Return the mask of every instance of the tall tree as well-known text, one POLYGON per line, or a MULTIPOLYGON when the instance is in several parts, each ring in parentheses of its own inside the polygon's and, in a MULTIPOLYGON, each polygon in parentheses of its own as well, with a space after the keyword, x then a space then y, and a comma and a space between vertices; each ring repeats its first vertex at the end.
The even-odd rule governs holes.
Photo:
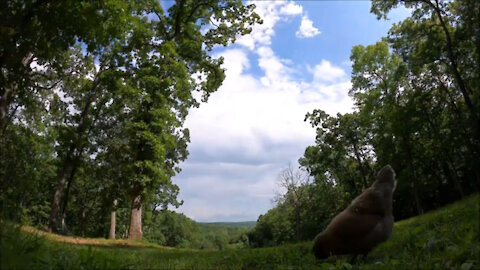
POLYGON ((374 156, 368 143, 366 129, 361 125, 362 121, 358 113, 354 113, 342 115, 331 116, 319 109, 307 114, 306 118, 317 131, 316 145, 308 147, 305 152, 305 156, 299 160, 301 165, 306 167, 314 177, 323 177, 325 174, 334 181, 339 184, 353 197, 361 193, 362 189, 367 187, 370 182, 373 181, 372 166, 374 156))
MULTIPOLYGON (((68 179, 73 180, 75 172, 88 149, 93 155, 100 150, 91 148, 100 147, 95 144, 96 139, 94 135, 98 132, 98 119, 112 117, 111 112, 106 106, 113 98, 121 83, 124 72, 118 65, 120 58, 115 55, 127 53, 117 43, 124 43, 122 39, 112 40, 112 44, 105 47, 100 52, 85 53, 79 45, 67 54, 69 69, 65 68, 66 72, 62 78, 59 91, 63 92, 65 99, 71 99, 69 106, 65 109, 63 122, 57 124, 60 131, 58 154, 60 161, 59 172, 57 178, 57 184, 51 206, 49 229, 54 231, 58 228, 60 203, 65 190, 65 185, 68 179), (98 67, 94 64, 98 60, 98 67)), ((69 181, 67 188, 71 185, 69 181)))
POLYGON ((302 240, 302 222, 305 208, 307 203, 308 191, 306 187, 309 183, 311 179, 308 173, 304 170, 298 169, 294 169, 290 164, 287 168, 283 169, 279 176, 278 183, 281 188, 285 191, 285 194, 278 194, 276 200, 278 204, 282 203, 287 204, 292 207, 293 213, 293 224, 295 224, 295 228, 296 240, 298 241, 302 240))
POLYGON ((159 190, 169 191, 173 196, 167 198, 166 203, 178 204, 175 197, 177 187, 171 183, 171 177, 180 171, 178 163, 185 159, 188 153, 186 147, 189 140, 188 130, 182 127, 190 108, 200 104, 191 92, 196 91, 202 92, 202 101, 207 101, 210 94, 218 89, 224 78, 221 59, 214 59, 208 54, 214 45, 226 45, 234 41, 237 35, 249 33, 251 25, 260 21, 258 16, 253 11, 254 5, 244 6, 241 1, 178 1, 166 12, 158 5, 152 7, 151 13, 157 17, 145 24, 144 32, 132 36, 135 40, 131 55, 135 64, 126 68, 129 78, 126 83, 131 91, 118 96, 114 102, 122 103, 125 116, 122 127, 128 146, 125 152, 130 158, 130 162, 124 165, 129 176, 126 186, 131 200, 131 206, 129 239, 142 239, 142 204, 156 196, 159 190), (208 25, 212 26, 206 32, 202 30, 208 25), (211 24, 212 19, 217 23, 211 24))
POLYGON ((425 71, 431 71, 437 78, 429 88, 436 88, 440 91, 444 91, 449 97, 449 105, 455 113, 456 121, 462 123, 462 132, 465 132, 463 142, 468 148, 469 153, 468 166, 475 176, 477 186, 480 186, 480 171, 478 166, 480 158, 480 111, 480 100, 478 96, 478 89, 479 67, 478 62, 480 50, 478 45, 479 35, 478 12, 480 8, 478 1, 471 0, 455 1, 429 0, 414 1, 391 0, 387 1, 373 1, 371 10, 380 18, 386 17, 391 9, 399 5, 404 5, 413 9, 412 15, 401 23, 394 25, 390 31, 388 40, 394 50, 407 60, 412 76, 422 81, 425 71))
MULTIPOLYGON (((331 206, 347 202, 352 199, 351 193, 357 193, 373 174, 371 170, 390 163, 397 173, 398 183, 394 197, 394 214, 396 219, 402 219, 442 206, 479 189, 479 115, 480 111, 479 94, 480 16, 480 2, 473 0, 444 1, 440 0, 373 0, 371 11, 381 18, 385 18, 390 10, 402 4, 412 11, 411 16, 392 26, 387 37, 373 45, 353 47, 351 55, 352 67, 352 88, 349 94, 355 100, 356 112, 331 116, 320 109, 315 110, 306 116, 317 132, 315 144, 307 147, 299 163, 307 169, 315 180, 308 188, 313 191, 306 208, 312 215, 306 218, 306 223, 302 227, 309 231, 309 224, 325 224, 338 209, 331 206)), ((270 222, 280 210, 288 216, 286 204, 281 204, 260 218, 253 235, 254 240, 261 235, 271 240, 275 225, 270 222)), ((285 224, 285 231, 294 230, 294 224, 285 224)))

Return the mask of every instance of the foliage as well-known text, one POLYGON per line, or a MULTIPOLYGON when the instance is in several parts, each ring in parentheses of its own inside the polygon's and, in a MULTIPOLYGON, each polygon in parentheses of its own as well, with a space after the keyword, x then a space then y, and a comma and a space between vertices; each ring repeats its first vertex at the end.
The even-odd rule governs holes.
POLYGON ((9 224, 1 227, 0 261, 2 269, 34 269, 41 268, 58 269, 63 268, 78 269, 221 269, 373 269, 476 269, 479 265, 478 256, 480 252, 479 211, 480 195, 474 195, 462 201, 427 214, 395 223, 393 237, 375 249, 364 261, 358 260, 353 262, 343 255, 317 262, 311 251, 312 242, 307 242, 266 248, 217 251, 208 251, 154 247, 139 247, 139 243, 129 247, 115 248, 116 243, 123 240, 104 240, 104 245, 96 247, 75 245, 55 242, 46 238, 31 236, 9 224))
POLYGON ((216 249, 220 250, 244 248, 249 248, 249 240, 247 234, 254 226, 255 222, 220 222, 216 223, 196 223, 199 225, 200 229, 199 237, 201 241, 198 246, 191 246, 195 248, 206 249, 216 249))
POLYGON ((251 223, 212 223, 198 223, 181 214, 167 210, 153 211, 151 216, 147 213, 144 218, 145 222, 144 231, 145 239, 153 243, 163 246, 208 250, 223 250, 230 249, 245 248, 249 246, 247 233, 252 226, 251 223))
POLYGON ((391 9, 402 4, 412 10, 411 16, 392 26, 387 37, 374 44, 353 46, 351 54, 352 68, 350 96, 355 100, 356 108, 355 112, 331 116, 319 108, 307 114, 305 119, 317 130, 315 144, 307 147, 303 156, 298 160, 302 170, 308 171, 315 181, 298 184, 293 190, 288 190, 276 207, 260 217, 257 226, 251 234, 251 242, 258 247, 310 239, 323 230, 331 219, 375 180, 376 171, 388 163, 395 169, 398 185, 394 193, 394 217, 399 220, 418 215, 459 199, 480 190, 480 96, 479 65, 480 47, 478 25, 480 10, 480 2, 468 0, 446 1, 423 0, 419 1, 372 1, 372 12, 380 18, 386 18, 391 9), (308 195, 299 200, 291 200, 294 190, 301 191, 308 195), (304 238, 291 235, 294 230, 302 231, 304 238))
POLYGON ((294 242, 312 240, 318 233, 320 228, 324 228, 333 217, 346 206, 347 201, 346 194, 341 186, 335 184, 324 178, 321 182, 318 177, 312 182, 304 170, 298 170, 288 167, 282 173, 280 177, 280 185, 285 188, 286 193, 278 195, 276 207, 270 210, 258 218, 256 226, 248 233, 250 245, 256 247, 274 246, 294 242))
MULTIPOLYGON (((291 171, 283 177, 285 192, 277 198, 277 207, 260 216, 253 231, 223 227, 199 225, 186 217, 168 210, 182 204, 177 199, 179 189, 170 179, 180 171, 179 164, 188 157, 189 130, 183 127, 189 110, 205 101, 224 81, 223 58, 214 59, 210 54, 215 46, 232 44, 239 35, 250 33, 252 24, 261 22, 252 5, 245 5, 239 0, 178 0, 166 10, 159 1, 25 1, 7 0, 0 3, 0 192, 1 218, 69 234, 100 237, 106 237, 112 211, 118 216, 117 236, 124 238, 135 229, 141 234, 143 221, 146 239, 162 245, 190 248, 227 250, 222 253, 210 251, 174 250, 131 252, 116 250, 112 259, 110 251, 59 244, 26 235, 10 225, 1 224, 2 268, 39 268, 62 268, 73 265, 88 268, 176 267, 181 268, 304 268, 366 268, 337 258, 318 263, 311 257, 309 243, 255 250, 231 251, 235 248, 272 246, 311 239, 356 196, 372 183, 379 168, 389 162, 397 172, 398 186, 394 196, 394 214, 397 219, 405 219, 442 206, 480 190, 480 33, 480 2, 473 0, 439 1, 373 0, 371 12, 384 19, 392 8, 402 5, 412 10, 411 16, 392 26, 388 35, 376 44, 352 47, 352 88, 350 93, 356 104, 356 112, 331 116, 319 108, 305 117, 317 131, 315 144, 308 147, 299 162, 309 177, 304 181, 291 171)), ((405 264, 411 267, 471 268, 478 265, 478 230, 470 226, 478 208, 470 199, 465 203, 470 209, 448 208, 448 217, 439 212, 398 224, 393 239, 373 253, 368 266, 387 269, 405 264)))
POLYGON ((284 244, 288 242, 293 242, 295 239, 295 231, 293 225, 288 218, 288 212, 285 212, 285 207, 281 207, 284 205, 280 205, 275 208, 271 209, 264 215, 260 215, 257 221, 257 224, 253 230, 248 234, 249 238, 250 245, 253 247, 259 247, 279 245, 284 244))
MULTIPOLYGON (((178 207, 182 202, 177 200, 179 189, 170 179, 180 171, 179 163, 188 156, 189 131, 183 125, 190 109, 208 100, 209 95, 217 90, 224 79, 223 59, 211 57, 210 52, 214 46, 232 44, 238 36, 250 33, 252 25, 261 22, 252 5, 245 5, 239 0, 205 1, 181 0, 164 7, 165 3, 154 0, 136 1, 26 1, 6 0, 0 4, 0 138, 0 202, 2 216, 67 234, 98 236, 106 235, 110 212, 119 211, 120 233, 125 233, 128 221, 126 208, 139 211, 140 215, 130 215, 140 227, 129 226, 131 231, 141 232, 141 206, 148 211, 178 207)), ((165 239, 170 245, 180 245, 179 240, 165 239)))

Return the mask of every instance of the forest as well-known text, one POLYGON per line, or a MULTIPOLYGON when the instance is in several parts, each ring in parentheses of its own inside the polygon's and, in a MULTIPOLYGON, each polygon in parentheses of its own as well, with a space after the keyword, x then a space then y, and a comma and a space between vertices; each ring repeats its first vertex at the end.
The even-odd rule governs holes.
MULTIPOLYGON (((200 228, 186 217, 168 210, 169 206, 175 208, 183 203, 177 199, 179 188, 170 180, 181 170, 178 164, 188 156, 189 131, 183 125, 190 108, 197 107, 219 88, 224 78, 223 60, 213 58, 209 54, 213 47, 230 45, 237 36, 249 33, 252 25, 261 22, 252 5, 245 5, 240 1, 180 1, 165 11, 157 0, 137 1, 12 1, 1 2, 0 79, 0 206, 2 218, 54 232, 80 236, 140 239, 145 238, 163 245, 186 246, 184 240, 200 228), (217 27, 212 27, 211 18, 215 18, 217 27)), ((195 247, 203 246, 197 238, 195 247)))
POLYGON ((319 108, 307 114, 305 118, 316 130, 316 143, 305 150, 304 156, 299 159, 300 169, 288 167, 280 175, 280 184, 287 191, 276 199, 276 207, 259 217, 256 228, 250 233, 250 244, 254 246, 272 246, 284 243, 311 240, 318 233, 319 223, 322 229, 357 196, 374 182, 377 171, 386 164, 391 164, 397 173, 398 184, 394 194, 394 216, 397 221, 419 215, 480 191, 480 3, 473 1, 459 1, 445 2, 427 1, 372 1, 371 11, 381 19, 386 17, 391 9, 401 4, 413 10, 412 15, 403 21, 392 26, 387 36, 373 45, 353 47, 351 52, 352 72, 352 88, 349 94, 353 97, 357 110, 353 113, 329 115, 319 108))
MULTIPOLYGON (((190 109, 200 106, 221 86, 225 76, 222 58, 213 58, 210 53, 215 46, 230 46, 240 36, 249 34, 253 26, 263 21, 255 12, 255 5, 238 0, 177 0, 167 9, 157 0, 94 1, 80 0, 8 0, 0 2, 0 175, 0 220, 9 224, 28 225, 44 231, 70 236, 148 241, 163 246, 193 249, 250 249, 310 241, 357 196, 374 182, 378 169, 389 163, 395 170, 398 182, 393 198, 395 221, 406 220, 466 198, 480 191, 480 2, 475 0, 438 1, 371 0, 371 12, 381 20, 386 18, 392 9, 402 6, 412 10, 411 16, 393 25, 386 36, 374 44, 352 47, 350 59, 352 66, 350 95, 356 104, 353 113, 330 115, 320 108, 308 113, 304 118, 316 131, 315 144, 307 147, 298 161, 300 167, 287 167, 280 173, 279 182, 285 192, 274 197, 275 207, 259 217, 255 225, 233 227, 211 224, 202 224, 172 210, 183 204, 178 198, 179 188, 171 179, 181 172, 180 163, 188 157, 189 131, 184 125, 190 109)), ((478 239, 478 228, 472 239, 478 239)))

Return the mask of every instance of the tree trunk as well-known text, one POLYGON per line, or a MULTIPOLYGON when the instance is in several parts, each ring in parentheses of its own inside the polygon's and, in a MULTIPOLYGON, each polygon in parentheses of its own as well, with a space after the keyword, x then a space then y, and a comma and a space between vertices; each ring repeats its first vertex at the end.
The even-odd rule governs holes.
POLYGON ((416 172, 412 165, 411 164, 412 181, 411 186, 413 190, 413 192, 414 200, 417 211, 418 214, 421 215, 424 213, 423 207, 422 207, 418 193, 418 186, 417 181, 416 172))
POLYGON ((133 240, 141 240, 143 235, 142 228, 142 211, 141 196, 141 192, 137 192, 137 194, 133 196, 131 206, 130 225, 128 239, 133 240))
POLYGON ((57 186, 52 203, 51 208, 49 223, 48 232, 57 232, 59 214, 59 210, 62 196, 67 176, 69 176, 73 168, 73 163, 68 154, 67 155, 66 160, 62 169, 59 175, 58 180, 57 186))
MULTIPOLYGON (((66 154, 61 173, 59 174, 57 188, 52 203, 50 217, 50 221, 48 231, 52 232, 57 230, 58 222, 58 215, 59 207, 67 176, 73 177, 74 169, 80 157, 80 153, 82 152, 85 145, 84 144, 78 145, 80 143, 77 141, 73 141, 70 145, 66 154), (76 149, 79 154, 74 156, 76 149)), ((80 122, 76 129, 76 134, 79 138, 85 135, 85 131, 88 129, 87 135, 90 133, 92 126, 87 127, 86 120, 90 108, 95 96, 95 92, 97 88, 98 84, 98 73, 89 95, 88 96, 84 107, 80 116, 80 122)), ((98 117, 96 114, 94 121, 96 121, 98 117)))
POLYGON ((61 224, 61 234, 67 234, 66 218, 66 214, 64 213, 62 213, 61 224))
POLYGON ((302 236, 301 233, 301 225, 300 208, 299 210, 297 206, 295 218, 296 227, 296 231, 297 241, 301 241, 302 236))
POLYGON ((462 187, 457 173, 454 166, 451 161, 449 161, 445 163, 450 173, 451 177, 452 184, 459 194, 461 198, 465 197, 465 194, 462 187))
MULTIPOLYGON (((450 64, 456 84, 458 87, 464 99, 465 104, 470 112, 470 118, 472 118, 474 125, 473 129, 476 137, 480 132, 480 116, 475 108, 475 103, 474 105, 470 96, 474 93, 471 89, 467 88, 467 85, 462 78, 460 69, 458 67, 458 58, 457 54, 453 50, 454 45, 449 31, 447 27, 447 23, 443 20, 442 11, 439 5, 439 0, 435 0, 436 5, 429 1, 427 2, 434 10, 439 20, 441 26, 445 34, 446 40, 447 57, 449 58, 450 64)), ((479 47, 477 43, 477 51, 479 47)), ((477 151, 477 155, 479 154, 477 151)))
POLYGON ((460 91, 463 96, 465 103, 470 111, 475 115, 474 107, 470 98, 471 90, 467 88, 467 87, 460 73, 457 62, 457 56, 452 48, 454 47, 450 33, 447 27, 447 23, 443 20, 442 11, 439 6, 438 0, 435 0, 436 6, 428 0, 428 2, 434 10, 439 20, 441 27, 445 34, 446 42, 447 56, 449 60, 457 86, 458 86, 460 91))
POLYGON ((363 189, 366 189, 368 186, 366 178, 366 173, 364 170, 362 163, 362 161, 359 154, 359 150, 356 142, 353 142, 354 152, 354 154, 358 163, 360 170, 360 172, 362 176, 363 185, 363 189))
POLYGON ((116 229, 116 212, 117 200, 114 200, 113 203, 113 208, 111 212, 110 220, 110 224, 109 239, 115 239, 116 229))
POLYGON ((81 217, 81 233, 82 237, 85 237, 86 233, 86 209, 87 209, 86 205, 85 205, 82 210, 81 217))
POLYGON ((413 164, 413 156, 412 151, 410 147, 409 139, 408 138, 404 136, 403 138, 404 142, 404 145, 406 149, 408 158, 408 162, 410 169, 412 180, 411 185, 413 193, 415 206, 416 206, 417 212, 420 215, 424 213, 424 212, 418 193, 418 181, 416 172, 415 168, 413 164))
POLYGON ((77 168, 76 161, 72 161, 72 167, 65 192, 61 214, 62 219, 61 222, 61 232, 65 234, 66 232, 67 234, 66 217, 66 213, 68 202, 69 196, 69 192, 72 184, 76 169, 77 168))
POLYGON ((3 127, 7 125, 6 124, 8 113, 8 111, 10 100, 11 95, 12 97, 13 91, 14 90, 6 89, 0 98, 0 127, 3 131, 3 127))

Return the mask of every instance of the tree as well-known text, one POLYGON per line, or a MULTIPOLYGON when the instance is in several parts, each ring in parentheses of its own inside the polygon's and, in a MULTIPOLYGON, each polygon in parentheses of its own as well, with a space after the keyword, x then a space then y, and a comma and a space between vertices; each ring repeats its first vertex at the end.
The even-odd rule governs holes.
POLYGON ((416 77, 421 83, 425 71, 430 71, 435 78, 429 88, 436 88, 436 92, 442 91, 449 97, 448 105, 454 113, 453 115, 460 124, 464 142, 469 151, 468 166, 475 175, 477 187, 480 187, 480 174, 478 163, 480 156, 480 114, 478 94, 479 86, 478 81, 479 67, 478 62, 480 50, 478 42, 480 35, 478 29, 478 12, 480 8, 478 1, 469 0, 459 1, 441 1, 437 0, 407 1, 391 0, 393 1, 372 1, 372 11, 380 18, 385 17, 393 7, 403 4, 414 9, 412 16, 401 23, 392 27, 388 38, 392 48, 406 59, 411 72, 411 76, 416 77))
POLYGON ((367 46, 355 46, 352 50, 352 88, 350 94, 356 102, 357 112, 333 117, 329 116, 319 109, 309 114, 307 118, 317 130, 316 145, 308 147, 299 162, 317 178, 327 177, 354 192, 359 192, 355 181, 345 181, 346 177, 342 174, 351 168, 351 174, 362 173, 351 178, 360 180, 367 171, 384 164, 392 164, 397 172, 398 182, 395 215, 401 218, 423 213, 426 209, 431 209, 465 195, 466 187, 478 189, 478 163, 478 101, 472 89, 477 89, 479 83, 472 80, 478 76, 478 65, 471 61, 478 58, 475 41, 478 37, 475 18, 479 16, 465 9, 478 10, 478 4, 471 1, 372 1, 372 11, 380 17, 385 17, 390 9, 401 4, 413 9, 412 16, 392 26, 388 36, 375 44, 367 46), (349 167, 344 164, 352 164, 352 156, 359 166, 349 167))
POLYGON ((276 200, 278 204, 283 203, 288 206, 292 207, 293 213, 293 223, 295 224, 295 228, 296 240, 299 241, 302 239, 302 221, 304 212, 303 211, 306 206, 309 202, 307 201, 308 191, 309 190, 305 187, 309 184, 310 178, 306 171, 299 169, 294 170, 290 164, 287 168, 283 169, 279 176, 278 183, 281 188, 286 191, 285 194, 278 194, 276 200))
MULTIPOLYGON (((397 220, 420 214, 427 210, 442 206, 479 189, 479 117, 479 84, 480 26, 480 2, 471 0, 444 1, 436 0, 393 0, 372 2, 372 13, 383 19, 393 7, 404 5, 412 10, 411 16, 392 26, 387 37, 374 44, 366 46, 354 46, 351 53, 352 69, 352 88, 349 94, 355 101, 356 109, 353 113, 330 115, 319 109, 307 114, 306 118, 317 131, 315 144, 307 147, 299 162, 315 180, 312 184, 300 186, 309 194, 304 210, 311 214, 303 218, 302 234, 308 235, 315 231, 319 232, 329 220, 374 179, 374 171, 387 164, 391 164, 395 170, 398 183, 394 196, 394 215, 397 220)), ((269 222, 275 213, 282 212, 287 217, 293 213, 286 200, 260 218, 252 239, 274 239, 272 232, 276 225, 269 222)), ((285 224, 291 229, 293 224, 285 224)))
MULTIPOLYGON (((420 120, 415 102, 410 96, 412 89, 408 84, 407 70, 400 56, 389 54, 388 46, 384 41, 365 47, 356 45, 352 50, 353 69, 352 74, 352 89, 350 93, 355 97, 361 113, 365 118, 369 116, 373 136, 371 141, 379 160, 389 163, 396 159, 395 155, 406 157, 407 164, 402 165, 409 168, 412 189, 418 213, 424 212, 420 200, 419 193, 418 172, 414 163, 415 159, 411 135, 418 131, 420 120), (403 154, 392 150, 399 149, 404 152, 403 154)), ((401 166, 402 162, 396 163, 401 166)))
POLYGON ((2 18, 0 25, 0 71, 0 130, 4 129, 11 121, 14 116, 16 109, 20 106, 30 107, 31 97, 39 90, 36 84, 37 79, 31 63, 42 64, 49 62, 54 62, 58 55, 64 52, 77 41, 84 42, 91 51, 97 49, 99 44, 103 44, 112 37, 122 32, 125 14, 130 14, 134 5, 133 2, 93 1, 69 1, 33 0, 25 1, 7 0, 0 3, 0 14, 2 18))
POLYGON ((119 63, 126 63, 115 55, 127 53, 121 45, 124 41, 123 37, 119 37, 101 51, 97 53, 84 53, 80 45, 68 53, 66 57, 69 61, 63 69, 68 72, 61 76, 62 82, 59 89, 71 100, 69 106, 65 108, 63 121, 56 124, 60 130, 58 154, 61 160, 55 193, 52 201, 49 230, 57 231, 60 204, 67 180, 70 179, 67 187, 70 186, 80 162, 86 158, 87 150, 93 156, 100 150, 95 142, 99 140, 94 135, 101 132, 97 123, 103 118, 111 118, 113 112, 107 108, 107 103, 111 102, 119 88, 123 87, 122 82, 125 75, 119 63), (98 68, 95 64, 96 60, 100 62, 98 68))
MULTIPOLYGON (((186 158, 188 153, 186 147, 189 140, 189 132, 182 127, 189 108, 200 105, 192 94, 192 90, 202 92, 202 101, 207 101, 209 94, 217 90, 224 78, 221 59, 214 59, 207 54, 216 44, 225 45, 234 41, 237 35, 248 33, 252 24, 260 20, 253 12, 254 5, 244 6, 241 1, 178 1, 168 11, 167 16, 159 5, 151 10, 158 18, 149 22, 147 30, 137 43, 142 45, 134 48, 135 64, 127 68, 130 78, 127 82, 132 92, 123 97, 127 110, 123 131, 129 144, 126 152, 131 158, 131 162, 125 165, 127 169, 129 193, 131 200, 130 239, 140 239, 142 235, 142 202, 148 200, 159 190, 179 190, 170 180, 180 170, 177 164, 186 158), (202 27, 210 23, 213 16, 218 23, 202 35, 202 27), (195 80, 194 76, 200 74, 203 79, 200 81, 195 80)), ((173 196, 164 203, 178 204, 173 196)))
POLYGON ((311 113, 308 113, 305 119, 310 121, 313 127, 317 129, 316 145, 306 149, 304 158, 299 159, 299 163, 307 168, 313 176, 322 175, 326 175, 336 183, 341 184, 345 191, 351 194, 352 198, 356 196, 373 181, 373 173, 372 164, 375 157, 369 144, 367 131, 362 123, 362 119, 358 113, 354 113, 342 115, 338 114, 335 118, 320 110, 315 110, 311 113))
POLYGON ((289 218, 288 208, 284 208, 284 204, 280 204, 263 215, 260 215, 258 219, 255 227, 248 235, 250 243, 252 247, 258 247, 273 246, 283 244, 294 241, 295 237, 295 229, 289 218))

